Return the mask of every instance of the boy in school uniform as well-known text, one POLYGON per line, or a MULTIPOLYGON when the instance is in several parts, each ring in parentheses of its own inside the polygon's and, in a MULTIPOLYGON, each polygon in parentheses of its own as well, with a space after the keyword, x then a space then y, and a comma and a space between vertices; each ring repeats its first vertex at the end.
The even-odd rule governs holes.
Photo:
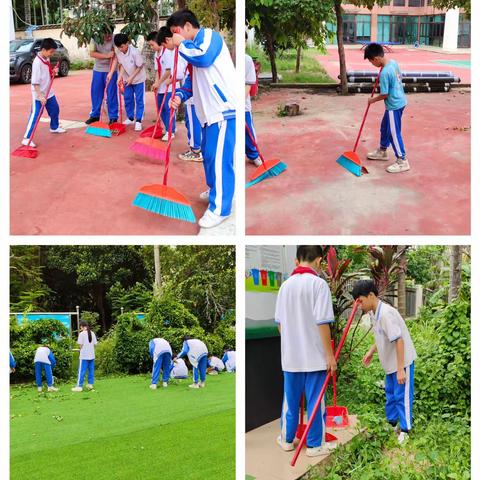
POLYGON ((352 296, 360 301, 363 312, 369 313, 373 324, 375 339, 375 343, 369 350, 363 359, 364 366, 369 367, 375 351, 386 374, 385 385, 386 402, 385 411, 387 420, 394 428, 397 434, 399 443, 403 444, 407 439, 413 423, 413 417, 412 413, 414 389, 414 361, 416 357, 416 352, 409 332, 404 320, 396 309, 378 298, 378 290, 372 280, 360 280, 354 285, 352 296))
POLYGON ((171 366, 172 362, 172 350, 168 341, 162 338, 154 338, 149 343, 149 349, 150 355, 153 360, 152 377, 152 381, 150 387, 152 389, 157 389, 157 386, 161 370, 162 374, 163 387, 166 388, 170 377, 171 366))
MULTIPOLYGON (((330 324, 334 322, 334 315, 331 294, 327 283, 317 275, 320 270, 322 251, 320 246, 297 246, 296 267, 292 274, 281 286, 277 297, 275 318, 281 337, 281 349, 282 369, 284 373, 284 395, 281 416, 281 434, 276 441, 284 451, 294 450, 294 441, 299 419, 299 411, 302 393, 307 401, 308 417, 310 417, 327 375, 327 371, 336 372, 336 363, 331 344, 330 324)), ((325 397, 323 397, 319 410, 311 426, 307 439, 307 456, 328 455, 329 449, 336 447, 325 442, 326 426, 326 416, 325 397)))
MULTIPOLYGON (((114 36, 114 43, 117 48, 116 56, 119 66, 119 74, 118 87, 124 82, 124 95, 125 107, 127 118, 124 123, 128 125, 134 124, 134 131, 142 131, 142 121, 144 113, 145 103, 144 97, 146 74, 143 57, 135 47, 131 45, 126 34, 120 33, 114 36)), ((111 72, 113 76, 113 67, 111 72)))
POLYGON ((95 348, 97 344, 97 339, 95 333, 90 328, 89 324, 85 321, 80 321, 80 330, 77 342, 80 348, 79 361, 79 368, 78 372, 77 385, 71 389, 74 392, 79 392, 83 391, 83 386, 85 375, 88 370, 87 387, 88 390, 93 390, 95 362, 95 348))
MULTIPOLYGON (((252 86, 256 85, 257 80, 255 66, 252 57, 245 53, 245 120, 251 133, 256 141, 256 136, 254 127, 252 114, 251 93, 252 86)), ((260 166, 262 164, 258 152, 247 131, 245 133, 245 153, 249 162, 256 166, 260 166)))
POLYGON ((202 127, 202 151, 205 176, 209 189, 199 197, 210 202, 198 225, 203 228, 211 228, 218 225, 231 215, 235 183, 234 162, 235 140, 235 114, 236 102, 234 86, 235 82, 235 69, 228 48, 219 33, 208 28, 202 28, 191 10, 184 9, 176 12, 168 19, 167 25, 173 33, 173 45, 179 48, 179 53, 192 67, 192 74, 187 76, 184 85, 170 102, 174 109, 193 96, 196 113, 202 127))
POLYGON ((184 379, 188 378, 188 368, 185 362, 182 358, 175 358, 172 362, 171 366, 170 377, 176 379, 184 379))
POLYGON ((14 373, 16 368, 16 362, 12 353, 10 351, 9 353, 9 357, 10 373, 14 373))
POLYGON ((53 353, 46 344, 37 348, 34 359, 35 376, 38 392, 42 392, 42 372, 45 371, 48 392, 54 392, 59 390, 53 386, 54 382, 53 377, 52 370, 56 365, 56 360, 53 353))
POLYGON ((187 355, 190 362, 193 368, 193 384, 189 385, 190 388, 204 388, 205 384, 207 365, 208 350, 204 342, 198 339, 194 339, 185 335, 181 353, 180 351, 175 360, 187 355))
POLYGON ((226 348, 223 355, 222 360, 224 362, 227 372, 235 372, 236 370, 236 352, 230 349, 226 348))
POLYGON ((29 141, 42 106, 43 104, 50 118, 50 133, 64 133, 67 131, 59 126, 59 114, 60 110, 53 88, 48 94, 48 98, 46 97, 48 89, 53 78, 56 74, 58 70, 58 65, 53 69, 51 65, 50 60, 57 48, 56 42, 51 38, 44 38, 40 45, 40 51, 36 56, 32 64, 31 86, 32 96, 32 109, 24 136, 21 144, 36 147, 34 143, 29 141))
POLYGON ((211 375, 215 375, 225 370, 225 365, 223 361, 219 358, 213 355, 208 356, 207 367, 207 373, 211 375))
POLYGON ((398 64, 395 60, 386 58, 383 47, 377 43, 371 43, 365 48, 364 55, 364 59, 368 59, 371 64, 378 68, 382 68, 379 81, 380 87, 380 94, 372 97, 367 100, 370 105, 377 102, 384 101, 385 105, 385 112, 381 124, 380 148, 367 154, 367 158, 371 160, 388 160, 387 148, 392 145, 396 158, 396 162, 386 168, 386 171, 390 173, 398 173, 410 170, 410 166, 406 156, 405 148, 401 132, 402 126, 402 118, 407 102, 402 83, 402 76, 400 68, 398 64))
POLYGON ((91 111, 89 117, 85 123, 90 124, 100 120, 102 104, 105 100, 104 95, 106 86, 106 98, 109 120, 109 124, 117 122, 119 113, 118 106, 117 73, 116 68, 117 62, 114 50, 113 33, 114 25, 111 25, 109 31, 104 34, 102 43, 98 43, 92 39, 89 46, 89 54, 94 60, 93 72, 91 86, 91 111), (112 64, 115 70, 110 74, 112 64))

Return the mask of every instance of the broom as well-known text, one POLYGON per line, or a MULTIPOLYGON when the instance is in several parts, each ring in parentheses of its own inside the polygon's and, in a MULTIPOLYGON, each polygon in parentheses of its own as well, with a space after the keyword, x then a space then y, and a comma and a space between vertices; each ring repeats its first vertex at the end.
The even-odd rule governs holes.
MULTIPOLYGON (((192 209, 189 201, 181 194, 167 184, 170 159, 169 156, 172 137, 173 118, 175 114, 175 109, 171 107, 170 114, 168 132, 168 141, 166 144, 165 157, 165 167, 163 180, 163 184, 154 184, 143 186, 133 201, 133 205, 143 209, 154 213, 172 218, 194 223, 196 222, 195 216, 192 209)), ((178 47, 175 51, 173 76, 174 82, 172 89, 172 98, 175 97, 176 76, 178 59, 178 47)), ((153 138, 144 138, 138 140, 149 140, 162 144, 163 149, 165 144, 153 138)), ((145 145, 146 149, 149 146, 145 145)))
POLYGON ((111 130, 112 135, 118 136, 126 132, 126 127, 123 123, 123 116, 122 95, 124 90, 123 81, 118 88, 119 106, 119 112, 120 122, 114 122, 109 125, 109 129, 111 130))
POLYGON ((157 139, 163 137, 163 131, 160 120, 162 109, 163 109, 167 94, 165 91, 160 107, 160 109, 158 105, 158 96, 155 92, 155 98, 157 111, 157 115, 155 125, 146 128, 140 133, 140 137, 152 137, 157 139))
MULTIPOLYGON (((291 466, 295 466, 297 460, 302 448, 306 441, 307 436, 322 400, 323 396, 324 396, 332 375, 331 371, 329 371, 326 377, 323 385, 307 424, 304 430, 299 443, 297 446, 295 453, 291 462, 291 466)), ((335 353, 335 359, 338 363, 339 356, 344 344, 359 305, 359 301, 357 299, 354 304, 341 338, 335 353)))
POLYGON ((246 130, 249 137, 256 149, 263 164, 256 168, 251 177, 250 176, 250 181, 246 185, 246 189, 268 178, 271 178, 279 175, 287 169, 287 165, 281 161, 277 159, 269 160, 265 160, 263 156, 258 147, 258 145, 247 123, 245 123, 246 130))
MULTIPOLYGON (((27 158, 37 158, 38 154, 37 148, 30 145, 33 140, 35 133, 41 117, 45 108, 45 104, 42 104, 39 114, 34 125, 32 133, 30 137, 27 145, 22 145, 11 153, 12 156, 27 158)), ((45 97, 47 99, 52 87, 54 79, 58 71, 58 63, 51 71, 51 79, 46 92, 45 97)))
MULTIPOLYGON (((363 166, 361 161, 356 151, 363 128, 370 108, 370 104, 367 105, 359 131, 356 140, 353 150, 345 152, 335 161, 340 165, 358 177, 360 177, 364 173, 368 174, 368 170, 363 166)), ((380 70, 373 88, 370 98, 373 97, 374 94, 379 82, 380 75, 382 71, 383 67, 380 70)))

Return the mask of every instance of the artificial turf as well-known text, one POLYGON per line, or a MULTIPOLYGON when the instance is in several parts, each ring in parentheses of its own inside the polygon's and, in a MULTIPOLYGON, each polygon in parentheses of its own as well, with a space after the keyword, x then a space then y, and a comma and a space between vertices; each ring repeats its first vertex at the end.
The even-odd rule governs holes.
POLYGON ((205 389, 189 389, 190 380, 175 381, 166 389, 159 387, 155 392, 149 389, 149 377, 141 375, 124 377, 111 377, 96 380, 95 391, 76 393, 70 392, 71 384, 58 385, 59 392, 38 394, 34 385, 11 387, 10 416, 10 471, 12 480, 78 480, 88 479, 105 480, 195 479, 226 480, 235 478, 235 375, 226 373, 216 376, 208 376, 205 389))

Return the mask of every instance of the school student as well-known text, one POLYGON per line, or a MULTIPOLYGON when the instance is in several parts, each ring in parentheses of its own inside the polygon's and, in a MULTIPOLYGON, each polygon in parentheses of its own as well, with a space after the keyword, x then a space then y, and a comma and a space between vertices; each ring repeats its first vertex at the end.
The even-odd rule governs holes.
POLYGON ((410 166, 406 157, 406 153, 402 135, 402 117, 407 104, 407 100, 402 83, 402 76, 400 68, 396 61, 386 57, 382 45, 375 43, 371 43, 365 48, 364 56, 371 64, 378 68, 382 68, 379 81, 380 87, 380 94, 368 99, 370 105, 377 102, 383 101, 385 105, 385 112, 381 124, 380 135, 380 147, 374 151, 367 154, 367 158, 371 160, 388 160, 388 156, 387 149, 391 144, 394 151, 396 162, 387 167, 386 171, 390 173, 398 173, 410 170, 410 166))
POLYGON ((155 338, 149 341, 149 349, 150 355, 153 360, 152 377, 152 381, 150 387, 152 389, 157 389, 157 385, 160 375, 161 370, 162 374, 163 387, 167 387, 170 376, 172 357, 172 350, 168 341, 162 338, 155 338))
POLYGON ((14 373, 16 368, 16 362, 12 353, 10 351, 9 353, 9 357, 10 373, 14 373))
POLYGON ((32 66, 31 82, 32 102, 32 107, 26 130, 22 142, 23 145, 29 145, 32 147, 36 147, 33 141, 29 143, 33 130, 43 104, 50 118, 50 133, 64 133, 67 131, 59 126, 59 114, 60 110, 53 88, 47 93, 49 87, 52 79, 55 75, 54 69, 52 68, 50 60, 58 47, 56 42, 51 38, 44 38, 40 45, 40 50, 33 61, 32 66))
POLYGON ((399 443, 402 444, 408 439, 408 435, 412 428, 413 422, 414 376, 414 362, 417 356, 409 331, 403 318, 395 308, 378 298, 378 292, 377 288, 372 280, 360 280, 354 285, 352 296, 360 301, 361 307, 364 313, 369 313, 373 324, 375 343, 369 350, 362 360, 365 367, 369 366, 375 352, 377 352, 382 367, 386 373, 385 384, 386 403, 385 410, 387 421, 394 427, 399 443))
POLYGON ((198 339, 191 338, 190 336, 184 336, 182 351, 177 355, 177 359, 187 355, 188 358, 193 368, 193 384, 189 385, 190 388, 201 388, 205 387, 205 383, 207 366, 207 362, 208 350, 204 342, 198 339))
POLYGON ((37 348, 34 359, 34 366, 35 376, 38 392, 42 392, 42 374, 44 370, 47 384, 47 392, 53 392, 58 391, 58 388, 54 387, 54 382, 52 370, 56 365, 56 360, 53 353, 47 345, 44 345, 37 348))
MULTIPOLYGON (((302 393, 306 398, 308 417, 310 418, 329 370, 333 373, 337 368, 331 344, 330 324, 334 322, 334 317, 331 294, 327 283, 318 276, 322 255, 320 246, 311 245, 309 246, 298 246, 296 257, 297 266, 291 275, 280 287, 276 304, 275 318, 281 337, 281 359, 284 378, 284 393, 281 417, 281 434, 276 441, 283 450, 288 451, 295 449, 293 443, 299 421, 299 412, 302 393)), ((326 416, 325 397, 323 397, 308 434, 306 455, 310 457, 327 454, 334 444, 327 444, 325 440, 326 428, 326 416)))
POLYGON ((231 348, 226 348, 224 351, 224 356, 223 354, 222 361, 224 362, 227 372, 231 373, 236 371, 236 353, 235 351, 230 349, 231 348))
POLYGON ((208 358, 207 365, 207 373, 213 375, 215 375, 225 370, 225 365, 223 361, 219 358, 211 354, 208 358))
POLYGON ((171 366, 170 377, 176 379, 184 379, 188 378, 188 370, 187 366, 185 362, 182 358, 175 358, 172 362, 171 366))
POLYGON ((89 324, 85 321, 80 321, 80 331, 77 342, 80 348, 78 377, 76 386, 71 389, 74 392, 81 392, 83 389, 84 378, 88 370, 87 389, 92 390, 94 382, 95 347, 97 343, 96 335, 90 328, 89 324))
POLYGON ((108 110, 109 124, 117 122, 119 113, 118 106, 117 72, 116 69, 117 61, 114 50, 113 33, 114 25, 111 25, 108 31, 104 34, 102 43, 98 43, 92 39, 89 46, 89 56, 94 59, 93 73, 91 84, 91 109, 89 117, 85 123, 88 124, 99 121, 101 116, 102 102, 106 101, 108 110), (112 63, 115 70, 110 73, 112 63), (105 89, 106 87, 106 98, 104 98, 105 89))
MULTIPOLYGON (((251 93, 252 86, 256 85, 257 80, 255 66, 252 57, 245 53, 245 120, 249 130, 255 141, 256 140, 256 136, 254 127, 252 114, 251 93)), ((246 129, 245 136, 245 153, 248 161, 256 166, 260 166, 262 163, 259 157, 258 151, 250 136, 248 131, 246 129)))
POLYGON ((118 86, 121 87, 122 82, 124 85, 124 95, 125 107, 127 118, 124 123, 128 125, 134 124, 134 131, 142 131, 142 122, 144 114, 145 102, 144 96, 145 90, 146 71, 143 58, 138 49, 131 45, 127 34, 119 33, 114 36, 114 43, 117 48, 116 56, 119 64, 119 75, 118 86))
POLYGON ((236 106, 235 89, 235 69, 228 48, 219 33, 209 28, 202 28, 192 11, 185 9, 175 12, 167 21, 167 26, 174 33, 172 38, 174 46, 179 48, 179 53, 192 67, 192 74, 188 75, 182 88, 177 91, 170 104, 177 109, 181 103, 193 97, 196 114, 202 126, 202 153, 206 182, 209 189, 199 196, 210 204, 198 224, 203 228, 211 228, 218 225, 231 215, 235 183, 234 162, 235 140, 235 110, 236 106))

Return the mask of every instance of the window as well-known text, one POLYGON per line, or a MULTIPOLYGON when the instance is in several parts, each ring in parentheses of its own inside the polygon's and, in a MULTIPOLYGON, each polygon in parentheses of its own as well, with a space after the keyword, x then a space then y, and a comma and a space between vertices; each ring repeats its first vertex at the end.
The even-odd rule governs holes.
POLYGON ((406 4, 406 0, 393 0, 393 4, 394 8, 395 6, 404 7, 406 4))
POLYGON ((425 0, 409 0, 409 7, 423 7, 425 3, 425 0))
POLYGON ((458 39, 457 46, 460 48, 471 48, 471 25, 470 21, 464 14, 460 14, 459 23, 458 39))

